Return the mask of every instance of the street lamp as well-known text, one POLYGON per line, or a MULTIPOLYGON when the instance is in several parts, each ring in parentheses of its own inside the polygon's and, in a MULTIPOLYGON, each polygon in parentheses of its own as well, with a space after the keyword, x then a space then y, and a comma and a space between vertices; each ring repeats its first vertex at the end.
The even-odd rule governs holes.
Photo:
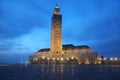
POLYGON ((114 60, 118 60, 118 58, 114 58, 114 60))
POLYGON ((107 60, 107 58, 104 58, 104 60, 107 60))
POLYGON ((55 58, 51 58, 54 60, 55 60, 55 58))
POLYGON ((113 59, 114 58, 110 58, 111 62, 113 59))
POLYGON ((59 60, 59 58, 56 59, 59 60))
POLYGON ((69 58, 65 58, 68 60, 69 60, 69 58))
POLYGON ((49 58, 46 59, 49 60, 49 58))

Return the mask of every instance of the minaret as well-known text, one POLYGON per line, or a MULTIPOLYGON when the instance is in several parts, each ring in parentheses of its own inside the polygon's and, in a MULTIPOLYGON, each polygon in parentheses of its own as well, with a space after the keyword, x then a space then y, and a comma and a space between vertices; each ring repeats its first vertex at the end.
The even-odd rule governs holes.
POLYGON ((60 13, 60 9, 56 4, 56 8, 55 6, 54 12, 52 18, 51 32, 51 46, 50 50, 51 54, 55 55, 59 55, 62 54, 62 15, 60 13))

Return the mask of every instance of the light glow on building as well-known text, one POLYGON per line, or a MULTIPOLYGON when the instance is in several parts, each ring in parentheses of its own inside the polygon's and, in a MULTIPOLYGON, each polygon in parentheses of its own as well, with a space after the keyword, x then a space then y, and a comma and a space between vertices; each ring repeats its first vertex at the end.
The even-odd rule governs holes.
POLYGON ((74 57, 71 57, 71 59, 74 59, 74 57))
POLYGON ((61 58, 62 61, 65 59, 61 58))
POLYGON ((42 59, 45 59, 44 55, 43 57, 42 55, 42 59))

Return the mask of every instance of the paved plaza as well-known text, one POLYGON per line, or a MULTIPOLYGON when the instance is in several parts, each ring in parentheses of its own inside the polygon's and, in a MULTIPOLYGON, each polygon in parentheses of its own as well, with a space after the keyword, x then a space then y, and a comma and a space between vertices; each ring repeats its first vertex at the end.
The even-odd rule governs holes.
POLYGON ((6 65, 8 66, 2 65, 4 66, 0 66, 0 80, 120 80, 120 65, 10 65, 12 66, 6 65))

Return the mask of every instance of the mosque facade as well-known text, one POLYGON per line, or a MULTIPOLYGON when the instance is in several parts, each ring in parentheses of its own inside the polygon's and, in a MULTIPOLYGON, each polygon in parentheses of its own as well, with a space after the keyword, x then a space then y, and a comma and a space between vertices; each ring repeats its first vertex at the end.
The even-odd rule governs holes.
POLYGON ((52 18, 51 25, 51 43, 50 48, 46 48, 38 50, 34 55, 29 57, 29 60, 31 64, 99 64, 102 62, 99 62, 99 57, 97 53, 98 52, 96 52, 88 46, 86 45, 74 46, 76 45, 70 44, 62 45, 62 16, 60 12, 60 8, 56 5, 52 18))

